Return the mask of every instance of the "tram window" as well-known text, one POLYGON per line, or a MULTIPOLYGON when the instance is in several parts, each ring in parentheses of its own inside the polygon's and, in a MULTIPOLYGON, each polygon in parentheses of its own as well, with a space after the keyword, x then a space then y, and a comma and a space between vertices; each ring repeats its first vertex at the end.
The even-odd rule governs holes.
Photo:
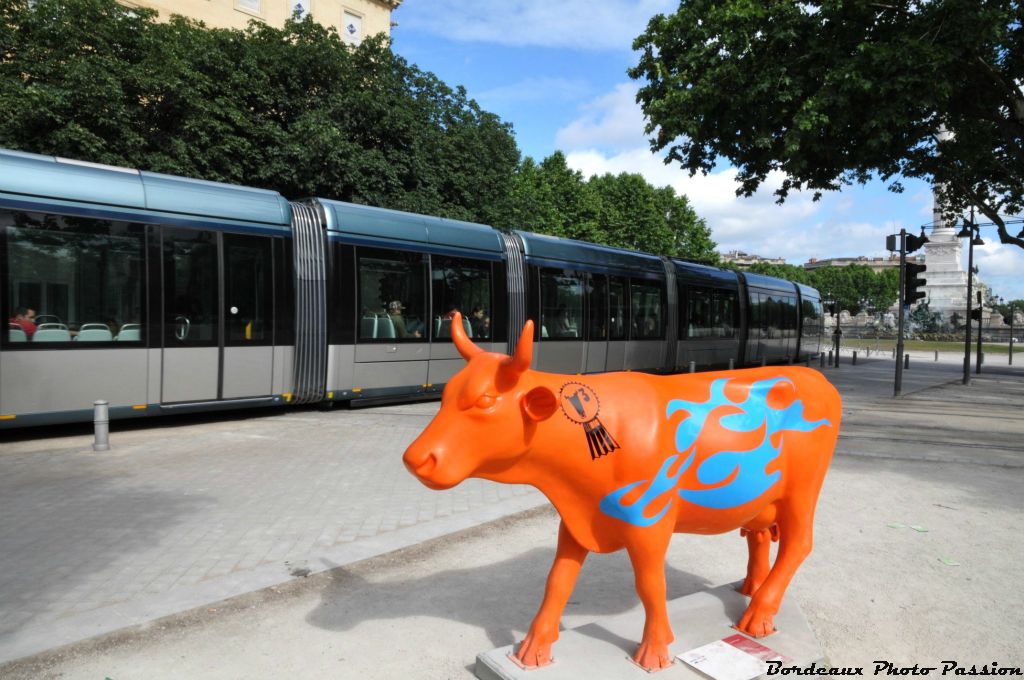
POLYGON ((360 317, 357 337, 361 341, 424 341, 428 334, 425 322, 427 318, 425 285, 426 271, 426 254, 365 248, 358 248, 357 253, 360 317))
POLYGON ((703 338, 712 335, 714 294, 711 289, 696 287, 689 287, 687 301, 687 317, 688 321, 686 338, 703 338))
POLYGON ((88 347, 87 343, 118 341, 140 345, 144 337, 143 297, 145 236, 143 226, 126 222, 63 216, 42 213, 0 211, 0 228, 6 241, 5 286, 7 293, 3 301, 8 319, 25 318, 19 309, 34 311, 36 320, 31 324, 9 323, 4 342, 30 343, 34 347, 88 347))
POLYGON ((783 316, 780 324, 783 331, 783 337, 794 338, 797 336, 798 321, 798 310, 797 301, 794 296, 788 296, 782 299, 782 312, 783 316))
POLYGON ((216 232, 166 228, 163 231, 165 341, 167 347, 182 346, 216 346, 218 342, 219 311, 217 274, 218 268, 216 232))
POLYGON ((432 274, 433 308, 431 317, 433 322, 433 338, 451 338, 451 321, 455 312, 461 312, 468 335, 476 340, 490 340, 492 335, 491 325, 492 303, 492 272, 490 263, 462 258, 432 255, 432 274))
POLYGON ((543 338, 562 339, 577 339, 582 337, 583 321, 583 286, 579 275, 572 270, 542 269, 540 273, 541 301, 541 325, 543 338))
POLYGON ((731 290, 715 290, 712 323, 712 333, 713 337, 726 338, 735 337, 738 324, 738 297, 736 292, 731 290))
POLYGON ((820 300, 803 299, 802 304, 802 336, 812 338, 818 337, 821 333, 822 310, 820 300))
POLYGON ((251 345, 272 344, 273 322, 273 266, 272 239, 266 237, 225 234, 224 239, 225 259, 225 321, 226 343, 232 345, 251 345))
POLYGON ((602 274, 593 274, 588 279, 589 321, 589 339, 593 341, 605 340, 608 336, 608 284, 607 277, 602 274))
POLYGON ((630 284, 632 324, 633 330, 632 339, 659 339, 664 337, 663 288, 659 282, 638 280, 634 279, 630 284))
POLYGON ((780 314, 781 316, 780 302, 775 296, 761 294, 761 325, 762 329, 761 338, 776 339, 781 337, 780 326, 780 314))
POLYGON ((626 279, 612 276, 609 280, 609 339, 614 340, 625 340, 626 336, 628 308, 626 302, 626 279))

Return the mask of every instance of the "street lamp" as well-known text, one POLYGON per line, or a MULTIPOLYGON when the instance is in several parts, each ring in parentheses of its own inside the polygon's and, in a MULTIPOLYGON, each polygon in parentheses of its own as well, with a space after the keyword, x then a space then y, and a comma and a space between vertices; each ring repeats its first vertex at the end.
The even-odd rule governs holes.
MULTIPOLYGON (((967 295, 967 313, 965 333, 965 347, 963 377, 962 381, 964 385, 970 385, 970 365, 972 305, 972 286, 974 270, 973 259, 973 252, 974 246, 983 246, 984 242, 980 236, 980 226, 974 222, 974 209, 972 205, 969 220, 964 220, 963 229, 957 234, 957 238, 969 238, 968 282, 967 295)), ((980 333, 980 308, 979 310, 979 337, 980 333)))
MULTIPOLYGON (((1015 310, 1012 298, 1009 302, 1008 314, 1009 312, 1009 357, 1008 361, 1009 365, 1012 365, 1013 354, 1014 334, 1013 329, 1015 310)), ((998 299, 1000 306, 1006 305, 1006 300, 1000 296, 998 299)))

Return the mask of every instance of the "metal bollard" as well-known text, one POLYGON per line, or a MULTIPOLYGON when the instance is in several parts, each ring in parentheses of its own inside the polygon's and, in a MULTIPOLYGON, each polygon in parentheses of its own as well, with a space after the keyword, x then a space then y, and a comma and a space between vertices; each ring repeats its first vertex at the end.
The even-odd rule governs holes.
POLYGON ((729 363, 729 370, 734 370, 735 359, 731 357, 730 356, 729 363))
POLYGON ((833 350, 830 349, 828 352, 828 364, 829 366, 833 366, 833 350))
POLYGON ((910 360, 909 353, 905 353, 904 356, 904 369, 909 369, 910 364, 910 360))
POLYGON ((895 359, 896 357, 896 348, 894 347, 892 351, 892 358, 895 359))
POLYGON ((937 362, 939 359, 939 354, 938 350, 935 350, 934 355, 934 360, 937 362))
POLYGON ((819 353, 819 367, 824 367, 825 365, 825 354, 823 353, 819 353))
POLYGON ((852 354, 852 365, 856 365, 857 363, 857 357, 858 353, 855 349, 852 354))
POLYGON ((105 451, 109 450, 109 405, 107 400, 98 400, 94 402, 94 436, 95 438, 93 446, 94 451, 105 451))
POLYGON ((695 361, 690 361, 689 364, 689 373, 695 373, 696 371, 696 365, 695 361))
POLYGON ((810 368, 811 364, 811 356, 809 353, 805 358, 806 367, 810 368))

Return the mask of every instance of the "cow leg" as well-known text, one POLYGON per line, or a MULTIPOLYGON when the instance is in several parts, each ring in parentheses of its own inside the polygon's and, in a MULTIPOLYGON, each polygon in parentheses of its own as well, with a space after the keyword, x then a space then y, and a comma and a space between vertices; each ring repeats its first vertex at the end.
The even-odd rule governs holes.
POLYGON ((770 544, 773 539, 777 540, 777 535, 770 529, 755 530, 741 529, 741 535, 746 537, 749 555, 746 577, 743 583, 737 590, 742 594, 751 596, 758 590, 769 574, 770 568, 770 544))
POLYGON ((738 629, 755 637, 763 637, 774 632, 774 616, 778 611, 783 596, 798 567, 811 551, 813 540, 813 507, 798 509, 789 504, 781 508, 778 516, 779 550, 775 562, 763 584, 754 592, 750 604, 737 625, 738 629))
POLYGON ((558 639, 560 618, 571 594, 581 567, 589 551, 578 543, 568 530, 563 520, 560 525, 555 559, 548 576, 543 600, 526 636, 516 653, 516 657, 526 666, 532 667, 547 665, 551 660, 551 646, 558 639))
POLYGON ((673 663, 667 646, 674 640, 667 612, 667 591, 664 567, 666 551, 671 534, 662 539, 649 536, 644 540, 627 543, 627 550, 634 570, 636 589, 644 607, 646 616, 642 639, 633 659, 639 665, 649 671, 653 671, 668 667, 673 663))

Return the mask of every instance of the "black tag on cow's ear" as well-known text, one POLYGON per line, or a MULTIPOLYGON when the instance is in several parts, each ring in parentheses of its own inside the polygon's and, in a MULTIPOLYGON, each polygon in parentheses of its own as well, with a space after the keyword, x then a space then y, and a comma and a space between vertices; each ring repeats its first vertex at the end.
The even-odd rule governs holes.
POLYGON ((559 393, 558 403, 566 418, 582 427, 588 446, 592 460, 609 454, 616 449, 620 448, 615 439, 599 419, 600 401, 596 392, 589 386, 576 382, 570 382, 563 385, 559 393))

